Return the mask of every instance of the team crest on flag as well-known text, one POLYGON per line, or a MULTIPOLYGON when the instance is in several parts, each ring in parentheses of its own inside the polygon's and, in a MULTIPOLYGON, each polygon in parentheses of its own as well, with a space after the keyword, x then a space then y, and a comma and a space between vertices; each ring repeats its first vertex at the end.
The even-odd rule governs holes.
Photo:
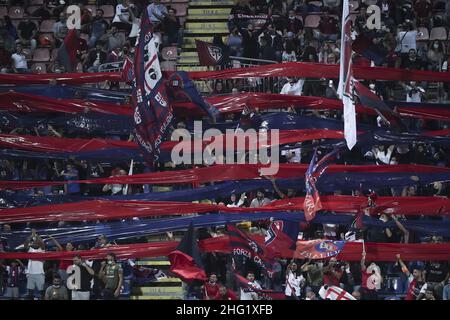
POLYGON ((208 52, 211 58, 218 63, 222 58, 223 57, 222 50, 221 48, 213 46, 207 46, 208 52))
POLYGON ((318 240, 304 241, 298 241, 296 250, 293 258, 304 259, 324 259, 332 257, 337 255, 342 249, 344 245, 345 241, 336 241, 317 239, 318 240))

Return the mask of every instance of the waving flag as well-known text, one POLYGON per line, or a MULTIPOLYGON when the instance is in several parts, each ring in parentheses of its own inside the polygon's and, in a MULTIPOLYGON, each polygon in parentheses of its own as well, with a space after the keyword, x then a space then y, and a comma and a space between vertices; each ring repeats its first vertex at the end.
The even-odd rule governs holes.
POLYGON ((145 158, 149 164, 153 166, 159 160, 160 145, 173 118, 172 107, 167 97, 165 86, 163 80, 158 57, 158 49, 155 37, 153 35, 153 27, 149 20, 147 10, 143 10, 143 16, 141 22, 140 31, 135 52, 134 69, 135 78, 132 87, 133 88, 132 101, 134 109, 134 117, 136 138, 144 153, 145 158))
POLYGON ((328 167, 331 162, 335 159, 340 149, 336 149, 331 152, 327 154, 318 162, 317 148, 314 153, 309 166, 306 172, 305 177, 305 184, 306 194, 303 207, 306 221, 311 221, 315 216, 316 212, 322 209, 322 202, 321 204, 319 193, 316 187, 316 183, 318 179, 325 171, 328 167))
POLYGON ((373 39, 363 34, 359 34, 353 42, 352 47, 353 51, 357 52, 366 58, 374 62, 375 66, 380 66, 384 63, 387 53, 387 51, 383 48, 378 46, 373 43, 373 39))
POLYGON ((404 129, 405 127, 398 113, 395 112, 388 106, 375 94, 357 80, 354 80, 354 88, 359 100, 362 105, 374 109, 377 113, 377 114, 390 124, 391 126, 400 127, 404 129))
POLYGON ((349 5, 349 0, 344 0, 343 3, 342 24, 341 39, 341 55, 339 79, 340 79, 338 89, 339 98, 343 101, 344 109, 344 133, 348 148, 351 150, 356 143, 357 139, 356 119, 355 104, 353 98, 353 82, 352 57, 352 47, 351 28, 352 22, 350 18, 349 5))
POLYGON ((131 59, 127 56, 126 55, 122 70, 122 81, 129 83, 132 83, 135 77, 135 76, 133 68, 133 63, 131 59))
POLYGON ((169 253, 168 257, 171 264, 170 271, 176 275, 184 281, 201 280, 206 280, 207 278, 203 267, 197 242, 197 234, 191 222, 188 230, 175 250, 169 253))
POLYGON ((194 83, 189 77, 187 72, 183 71, 179 71, 172 74, 169 79, 169 95, 174 101, 181 102, 190 102, 199 107, 203 109, 212 119, 216 120, 220 116, 220 111, 211 104, 206 102, 200 94, 197 89, 194 83))
POLYGON ((255 241, 251 239, 245 234, 240 230, 233 225, 227 225, 227 229, 229 234, 229 243, 231 250, 232 256, 243 256, 249 259, 254 262, 257 266, 262 268, 267 274, 271 279, 273 275, 272 264, 270 260, 265 257, 265 253, 263 248, 255 241))
POLYGON ((225 52, 224 48, 214 45, 214 44, 198 40, 196 40, 196 46, 199 59, 200 65, 205 66, 225 65, 229 61, 229 57, 227 52, 225 52))
POLYGON ((332 257, 338 255, 343 248, 346 241, 335 241, 319 239, 308 241, 298 241, 297 243, 296 250, 294 254, 294 258, 303 259, 324 259, 332 257))
POLYGON ((338 287, 334 286, 324 286, 319 290, 319 294, 322 299, 327 300, 356 300, 351 294, 344 290, 338 287))
POLYGON ((281 256, 282 250, 290 249, 294 245, 297 240, 298 234, 300 230, 300 225, 298 221, 280 220, 272 221, 271 225, 266 235, 265 239, 265 243, 267 251, 266 255, 272 257, 281 256))

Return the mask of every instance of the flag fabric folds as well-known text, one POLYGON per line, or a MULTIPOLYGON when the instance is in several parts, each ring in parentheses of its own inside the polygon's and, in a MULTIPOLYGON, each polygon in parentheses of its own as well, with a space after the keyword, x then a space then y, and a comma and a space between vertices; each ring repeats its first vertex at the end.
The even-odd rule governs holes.
POLYGON ((355 104, 353 98, 353 80, 352 53, 352 47, 351 28, 352 22, 350 18, 349 5, 349 0, 344 0, 343 3, 342 24, 341 39, 341 56, 338 91, 339 97, 343 102, 344 108, 344 133, 348 148, 351 150, 356 143, 357 139, 356 119, 355 104))
POLYGON ((317 148, 314 153, 309 166, 306 172, 305 177, 305 184, 306 194, 303 206, 306 220, 310 221, 314 219, 316 212, 322 209, 322 205, 319 193, 316 186, 316 183, 318 179, 325 171, 328 167, 330 163, 334 160, 338 153, 338 149, 336 149, 327 154, 318 162, 317 148))
POLYGON ((149 19, 147 10, 144 9, 140 27, 140 32, 135 52, 134 69, 135 78, 132 85, 132 100, 134 111, 135 132, 137 140, 141 148, 148 163, 152 166, 159 160, 160 145, 166 133, 173 118, 172 107, 168 99, 160 67, 158 56, 158 45, 153 34, 153 27, 149 19))
POLYGON ((338 287, 334 286, 324 286, 319 290, 319 294, 322 299, 327 300, 357 300, 351 294, 344 290, 338 287))
POLYGON ((229 60, 228 52, 226 52, 225 48, 204 41, 196 40, 196 46, 199 59, 200 65, 205 66, 209 66, 222 65, 226 64, 229 60))
POLYGON ((170 252, 168 256, 171 264, 170 271, 186 282, 196 280, 204 281, 207 279, 205 271, 203 266, 197 241, 197 233, 191 222, 188 230, 179 244, 174 251, 170 252))
POLYGON ((281 252, 286 249, 290 249, 296 243, 299 231, 300 231, 300 225, 298 221, 282 220, 273 220, 267 232, 265 239, 265 244, 267 252, 267 256, 272 257, 277 257, 281 256, 281 252))
POLYGON ((306 241, 298 241, 297 243, 296 250, 294 254, 294 258, 301 259, 326 259, 335 256, 339 254, 343 248, 345 243, 344 241, 335 241, 319 239, 314 240, 306 241))

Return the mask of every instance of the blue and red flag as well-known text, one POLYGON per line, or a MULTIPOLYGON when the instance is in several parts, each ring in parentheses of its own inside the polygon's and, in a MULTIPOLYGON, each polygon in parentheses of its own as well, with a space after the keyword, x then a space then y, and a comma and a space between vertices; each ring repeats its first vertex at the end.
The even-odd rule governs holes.
POLYGON ((303 207, 306 221, 311 221, 315 216, 316 212, 322 209, 322 202, 321 204, 319 193, 316 187, 316 183, 318 178, 323 174, 330 164, 337 156, 339 149, 336 149, 325 155, 320 161, 318 159, 317 148, 314 153, 307 171, 305 175, 305 182, 306 194, 303 207))
POLYGON ((243 232, 233 225, 228 224, 227 228, 229 236, 229 243, 231 250, 232 255, 235 257, 244 257, 254 262, 256 266, 260 267, 271 279, 273 275, 272 261, 265 256, 265 252, 263 248, 255 241, 251 239, 243 232))
POLYGON ((149 19, 147 10, 143 10, 143 16, 141 20, 140 31, 135 52, 134 69, 135 78, 132 85, 132 101, 134 109, 134 116, 136 139, 143 151, 145 159, 152 167, 156 164, 159 158, 160 146, 173 118, 172 106, 169 101, 167 96, 166 89, 163 79, 158 57, 158 45, 153 34, 153 26, 149 19))
POLYGON ((384 62, 387 55, 387 51, 383 48, 373 43, 373 39, 363 34, 359 34, 355 39, 352 44, 352 48, 353 50, 369 60, 373 61, 376 66, 381 66, 384 62))
POLYGON ((294 254, 294 258, 299 259, 326 259, 338 255, 343 248, 345 241, 334 241, 330 240, 316 239, 317 240, 303 241, 298 241, 296 245, 296 249, 294 254))
POLYGON ((265 238, 266 256, 271 257, 280 257, 283 251, 287 249, 294 249, 293 247, 297 240, 298 234, 300 230, 300 224, 298 221, 280 220, 273 220, 268 230, 265 238))

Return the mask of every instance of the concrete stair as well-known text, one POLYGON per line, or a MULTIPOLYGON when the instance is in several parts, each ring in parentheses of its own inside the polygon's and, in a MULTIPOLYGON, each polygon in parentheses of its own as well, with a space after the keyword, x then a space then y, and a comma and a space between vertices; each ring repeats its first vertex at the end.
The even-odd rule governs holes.
MULTIPOLYGON (((184 31, 184 42, 181 49, 181 53, 177 62, 177 70, 195 71, 195 69, 186 70, 184 67, 194 67, 199 66, 199 62, 195 44, 196 39, 208 42, 211 42, 214 35, 222 35, 223 37, 227 36, 229 32, 227 24, 230 11, 234 4, 234 0, 190 0, 188 7, 188 11, 184 31)), ((207 69, 203 68, 198 70, 199 72, 207 69)))

